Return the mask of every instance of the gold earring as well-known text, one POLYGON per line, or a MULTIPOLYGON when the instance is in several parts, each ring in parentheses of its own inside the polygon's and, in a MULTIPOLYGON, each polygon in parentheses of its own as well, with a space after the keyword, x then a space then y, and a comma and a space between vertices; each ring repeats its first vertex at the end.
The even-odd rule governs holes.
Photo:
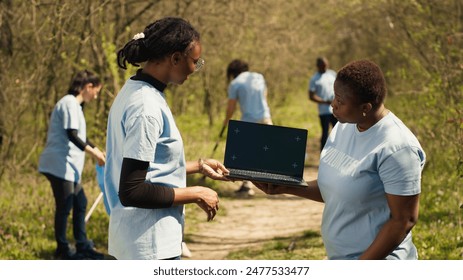
POLYGON ((362 112, 363 117, 366 117, 366 113, 364 112, 362 112))

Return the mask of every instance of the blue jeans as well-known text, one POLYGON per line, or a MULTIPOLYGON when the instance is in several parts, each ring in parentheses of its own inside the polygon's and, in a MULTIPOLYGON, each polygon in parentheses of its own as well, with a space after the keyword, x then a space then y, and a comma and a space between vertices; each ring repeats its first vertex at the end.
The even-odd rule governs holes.
POLYGON ((329 133, 329 128, 330 122, 333 128, 337 122, 337 120, 334 116, 333 114, 328 114, 326 115, 319 115, 321 127, 322 129, 322 134, 320 144, 320 151, 322 150, 327 140, 329 133))
POLYGON ((57 252, 65 252, 70 250, 68 241, 66 237, 67 222, 71 209, 73 213, 72 217, 73 229, 73 233, 76 244, 76 251, 82 251, 91 249, 93 246, 91 241, 87 239, 85 221, 87 203, 87 199, 81 184, 64 180, 49 174, 44 174, 50 182, 55 200, 55 207, 56 205, 54 221, 55 237, 57 244, 57 252))

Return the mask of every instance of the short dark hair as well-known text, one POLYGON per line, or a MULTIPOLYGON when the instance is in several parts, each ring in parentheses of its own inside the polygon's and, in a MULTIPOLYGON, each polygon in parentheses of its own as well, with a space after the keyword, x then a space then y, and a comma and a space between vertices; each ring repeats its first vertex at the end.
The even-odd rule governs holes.
POLYGON ((317 57, 316 62, 317 67, 319 65, 325 65, 325 67, 328 63, 328 62, 327 58, 323 57, 317 57))
POLYGON ((241 73, 249 70, 249 64, 244 61, 238 59, 234 59, 234 60, 230 62, 227 68, 227 78, 229 81, 234 78, 235 78, 241 73))
POLYGON ((73 94, 71 95, 77 96, 80 92, 85 86, 86 85, 90 83, 94 86, 98 86, 101 85, 101 81, 99 77, 95 74, 87 70, 83 70, 79 72, 78 72, 72 80, 70 86, 68 90, 68 94, 73 94))
POLYGON ((369 60, 357 60, 349 63, 341 68, 337 73, 336 80, 341 82, 345 85, 349 87, 358 98, 361 103, 371 103, 374 109, 383 103, 387 93, 385 78, 379 66, 369 60))
POLYGON ((144 28, 143 35, 145 37, 137 39, 132 39, 121 49, 117 52, 117 58, 118 66, 123 69, 127 69, 127 63, 131 64, 138 67, 140 63, 150 60, 154 60, 161 59, 176 52, 185 52, 189 50, 192 42, 200 40, 200 35, 189 22, 181 18, 175 17, 168 17, 157 20, 144 28))

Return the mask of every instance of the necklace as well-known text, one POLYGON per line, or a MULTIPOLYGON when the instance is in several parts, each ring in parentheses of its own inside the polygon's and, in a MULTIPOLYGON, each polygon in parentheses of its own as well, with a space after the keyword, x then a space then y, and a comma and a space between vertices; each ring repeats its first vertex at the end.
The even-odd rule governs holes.
POLYGON ((359 132, 362 132, 367 130, 382 119, 383 118, 386 116, 387 112, 385 107, 384 106, 381 112, 380 112, 378 120, 376 121, 370 126, 366 128, 359 127, 361 126, 357 123, 356 126, 359 132))

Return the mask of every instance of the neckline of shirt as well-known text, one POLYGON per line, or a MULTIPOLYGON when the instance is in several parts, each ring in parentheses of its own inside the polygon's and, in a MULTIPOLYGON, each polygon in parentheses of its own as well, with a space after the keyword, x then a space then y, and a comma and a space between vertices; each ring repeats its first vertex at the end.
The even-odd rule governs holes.
POLYGON ((142 81, 143 81, 151 85, 159 91, 163 93, 167 85, 153 77, 147 74, 142 72, 142 69, 138 69, 135 75, 130 78, 131 80, 142 81))

